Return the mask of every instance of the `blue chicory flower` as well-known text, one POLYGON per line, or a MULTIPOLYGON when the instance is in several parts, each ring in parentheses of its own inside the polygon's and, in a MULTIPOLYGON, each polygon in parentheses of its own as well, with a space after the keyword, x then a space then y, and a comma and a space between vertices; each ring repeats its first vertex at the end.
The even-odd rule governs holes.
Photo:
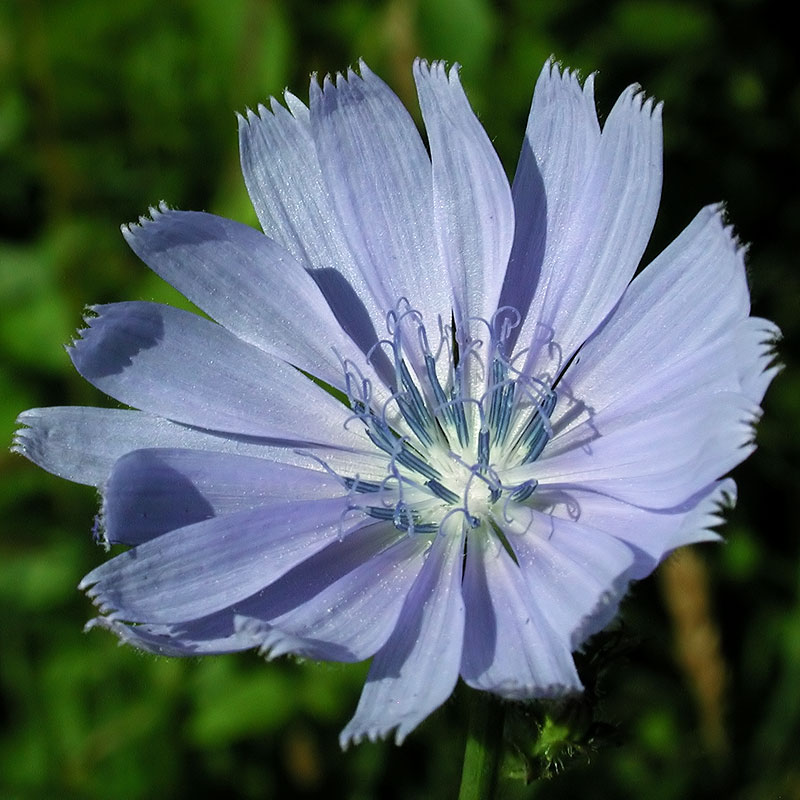
POLYGON ((539 76, 513 187, 462 89, 456 69, 418 61, 413 68, 430 150, 399 100, 368 68, 312 83, 309 108, 292 95, 239 119, 244 179, 264 232, 213 215, 160 208, 122 231, 137 256, 212 319, 155 303, 127 302, 94 307, 70 353, 80 375, 131 410, 68 407, 27 410, 14 447, 38 465, 68 479, 102 488, 101 536, 131 548, 93 570, 80 584, 100 608, 99 624, 142 650, 177 656, 259 649, 269 657, 287 653, 336 662, 374 658, 355 716, 342 733, 342 745, 395 732, 398 743, 450 695, 460 675, 469 686, 514 699, 562 695, 582 689, 571 654, 612 618, 630 581, 648 575, 667 554, 681 545, 715 538, 720 506, 733 500, 735 485, 721 477, 753 451, 752 426, 775 368, 770 362, 776 326, 750 315, 742 250, 716 207, 704 208, 670 246, 634 279, 656 216, 662 180, 661 108, 632 86, 622 94, 600 130, 592 84, 548 62, 539 76))

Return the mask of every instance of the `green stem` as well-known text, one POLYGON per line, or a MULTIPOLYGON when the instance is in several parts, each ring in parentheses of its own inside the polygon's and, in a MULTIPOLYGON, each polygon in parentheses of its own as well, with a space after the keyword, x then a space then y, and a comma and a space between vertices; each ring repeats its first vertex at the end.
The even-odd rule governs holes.
POLYGON ((503 734, 505 710, 501 700, 490 693, 478 691, 470 691, 470 698, 469 726, 464 758, 461 783, 458 800, 493 800, 497 786, 500 765, 503 752, 503 734))

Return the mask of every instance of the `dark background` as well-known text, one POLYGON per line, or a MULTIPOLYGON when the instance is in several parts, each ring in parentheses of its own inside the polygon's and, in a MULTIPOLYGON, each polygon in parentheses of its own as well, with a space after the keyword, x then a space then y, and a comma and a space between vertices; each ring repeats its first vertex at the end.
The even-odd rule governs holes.
MULTIPOLYGON (((85 304, 138 298, 182 302, 129 253, 117 229, 159 201, 255 223, 239 172, 235 113, 289 87, 306 99, 308 75, 343 69, 362 56, 418 115, 410 69, 414 55, 462 62, 462 80, 509 173, 513 174, 535 78, 550 53, 585 75, 596 69, 601 120, 624 87, 634 81, 665 103, 665 178, 662 208, 647 259, 674 237, 705 203, 724 200, 742 241, 750 242, 749 267, 754 313, 777 321, 785 335, 779 351, 786 368, 767 396, 757 453, 735 472, 742 499, 724 529, 726 544, 697 547, 670 559, 655 577, 635 587, 623 607, 623 627, 638 643, 603 682, 601 717, 616 726, 618 744, 581 758, 555 780, 509 790, 508 797, 774 800, 800 797, 800 592, 797 521, 800 376, 797 371, 800 94, 794 30, 775 3, 739 0, 713 2, 538 0, 351 0, 322 4, 304 0, 126 0, 11 0, 0 7, 0 441, 10 442, 17 412, 31 406, 108 403, 73 372, 62 346, 72 338, 85 304)), ((181 661, 142 656, 102 632, 80 633, 92 606, 75 588, 82 575, 105 558, 89 536, 98 498, 93 490, 59 481, 0 448, 0 715, 0 798, 296 797, 301 798, 454 798, 463 746, 464 712, 458 695, 398 747, 384 743, 339 752, 336 735, 353 711, 367 667, 261 661, 255 654, 181 661)))

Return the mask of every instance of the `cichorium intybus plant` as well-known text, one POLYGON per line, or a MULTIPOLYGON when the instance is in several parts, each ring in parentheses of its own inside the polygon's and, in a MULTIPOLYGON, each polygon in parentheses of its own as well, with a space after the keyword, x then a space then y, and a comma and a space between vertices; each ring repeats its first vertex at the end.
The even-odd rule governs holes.
POLYGON ((661 255, 635 276, 656 217, 662 181, 661 108, 634 86, 624 91, 600 128, 590 77, 583 81, 549 61, 539 77, 512 186, 461 87, 457 68, 417 61, 413 67, 428 147, 398 97, 366 67, 311 83, 309 106, 290 94, 240 118, 241 170, 263 231, 215 215, 159 207, 122 232, 136 255, 209 317, 152 302, 124 302, 92 307, 69 355, 80 375, 128 409, 60 407, 23 412, 14 448, 45 469, 102 491, 102 541, 131 548, 90 571, 81 584, 100 610, 93 624, 146 651, 177 657, 255 649, 270 657, 289 653, 334 662, 373 659, 358 707, 341 734, 341 746, 393 734, 398 743, 451 695, 459 678, 480 693, 462 797, 491 793, 503 729, 501 699, 576 698, 583 688, 572 654, 611 620, 631 580, 642 578, 681 545, 715 539, 720 509, 736 497, 729 471, 751 453, 760 400, 776 371, 771 359, 776 326, 750 315, 743 252, 717 205, 702 209, 661 255))

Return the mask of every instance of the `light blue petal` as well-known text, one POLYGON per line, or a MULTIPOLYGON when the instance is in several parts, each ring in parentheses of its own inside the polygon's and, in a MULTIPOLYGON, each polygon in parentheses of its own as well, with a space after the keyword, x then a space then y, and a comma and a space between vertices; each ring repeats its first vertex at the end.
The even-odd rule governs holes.
MULTIPOLYGON (((546 252, 551 259, 553 255, 553 244, 560 236, 557 226, 568 217, 574 204, 578 202, 595 157, 600 140, 600 128, 595 107, 593 76, 589 75, 582 88, 576 74, 567 70, 562 71, 551 60, 544 65, 536 85, 527 125, 527 129, 512 187, 515 216, 515 236, 499 306, 516 307, 524 320, 540 279, 546 252)), ((532 338, 534 320, 530 319, 526 327, 525 344, 532 338)), ((512 346, 520 331, 519 326, 512 331, 512 346)))
MULTIPOLYGON (((573 447, 575 441, 612 433, 629 425, 656 418, 677 408, 691 404, 702 409, 703 403, 713 407, 718 393, 741 394, 737 360, 738 341, 747 333, 740 330, 740 323, 721 333, 719 338, 675 361, 667 357, 664 362, 650 363, 649 355, 629 367, 633 373, 640 370, 638 381, 630 384, 622 391, 600 389, 596 396, 580 381, 576 386, 570 373, 559 382, 560 399, 551 421, 553 432, 549 451, 551 455, 573 447)), ((576 366, 584 364, 582 356, 576 366)))
POLYGON ((262 436, 359 448, 367 440, 344 427, 351 411, 291 366, 242 341, 221 326, 190 313, 157 303, 130 302, 95 307, 91 310, 99 316, 87 318, 88 325, 69 352, 78 371, 95 386, 125 404, 187 424, 239 434, 262 436))
POLYGON ((408 536, 390 524, 381 523, 363 528, 338 541, 285 575, 257 596, 237 606, 240 627, 263 632, 258 646, 272 658, 291 652, 313 659, 344 661, 359 661, 371 656, 384 645, 394 628, 406 597, 423 564, 427 544, 424 537, 408 536))
POLYGON ((308 109, 296 98, 287 93, 286 98, 290 111, 273 99, 269 109, 259 105, 258 114, 251 112, 239 119, 240 154, 244 179, 259 220, 265 233, 284 247, 308 269, 329 303, 338 321, 365 353, 384 334, 386 309, 381 286, 368 283, 376 277, 374 271, 363 275, 342 230, 342 224, 322 173, 310 126, 308 109))
POLYGON ((102 564, 86 576, 80 585, 104 613, 114 619, 136 622, 173 624, 193 620, 224 609, 256 593, 336 539, 363 525, 365 521, 344 517, 350 501, 346 497, 311 501, 292 501, 214 518, 172 531, 138 546, 102 564))
POLYGON ((86 628, 101 627, 114 633, 125 643, 157 655, 186 656, 225 653, 254 648, 271 657, 292 653, 311 658, 335 661, 356 661, 368 657, 383 644, 391 632, 408 588, 421 567, 426 543, 419 537, 408 537, 389 524, 380 523, 366 526, 333 543, 301 563, 264 589, 230 607, 198 619, 176 624, 130 624, 106 617, 93 619, 86 628), (293 630, 305 632, 302 638, 286 632, 291 621, 293 630), (267 623, 268 619, 280 620, 280 630, 267 623), (336 613, 323 606, 330 602, 336 613))
POLYGON ((385 310, 394 308, 400 298, 407 298, 412 307, 422 312, 427 324, 433 326, 439 314, 449 322, 451 295, 446 274, 441 268, 434 235, 433 194, 431 162, 414 122, 396 95, 361 61, 359 75, 350 69, 345 77, 337 74, 335 81, 326 78, 321 89, 315 81, 311 83, 310 114, 311 128, 324 177, 341 220, 345 236, 371 286, 380 292, 385 310))
MULTIPOLYGON (((685 511, 680 520, 680 525, 676 526, 673 534, 665 543, 663 557, 679 547, 706 541, 721 541, 721 536, 712 529, 719 526, 725 522, 722 512, 734 508, 737 497, 737 486, 731 478, 715 482, 690 500, 685 511)), ((629 533, 628 537, 633 543, 633 538, 629 533)))
POLYGON ((303 267, 280 245, 248 226, 206 213, 174 211, 163 206, 151 211, 152 220, 142 218, 139 225, 124 226, 123 233, 133 251, 159 275, 174 286, 202 310, 242 340, 278 357, 340 389, 344 389, 343 358, 356 359, 364 365, 363 356, 338 323, 317 285, 303 267))
POLYGON ((22 454, 42 468, 68 480, 99 487, 103 485, 117 460, 128 452, 151 447, 182 448, 234 453, 268 459, 281 463, 308 466, 316 465, 312 455, 323 459, 333 469, 343 475, 359 475, 366 480, 381 480, 386 475, 386 456, 376 452, 357 453, 333 448, 311 448, 304 452, 298 451, 295 443, 280 444, 266 438, 229 434, 189 427, 140 411, 86 407, 52 407, 24 411, 16 421, 23 426, 15 434, 13 450, 22 454))
POLYGON ((274 504, 285 504, 286 500, 316 499, 343 495, 347 491, 342 482, 320 468, 310 469, 236 454, 184 449, 152 449, 129 452, 117 462, 103 490, 103 519, 105 539, 109 542, 136 545, 168 532, 209 518, 256 508, 265 509, 274 504))
POLYGON ((414 74, 430 146, 433 169, 433 211, 441 257, 448 271, 453 289, 456 323, 461 326, 462 336, 469 327, 471 338, 486 340, 487 327, 475 319, 491 320, 496 309, 514 234, 514 211, 509 184, 493 146, 472 110, 461 86, 456 67, 447 70, 442 62, 430 65, 417 59, 414 66, 414 74))
POLYGON ((645 99, 637 87, 631 87, 622 94, 608 116, 597 144, 594 121, 590 120, 591 87, 581 94, 573 77, 565 80, 546 64, 535 93, 526 143, 540 167, 547 204, 547 233, 541 271, 535 293, 518 338, 517 348, 527 348, 526 372, 555 377, 616 304, 633 275, 646 246, 655 220, 660 196, 662 176, 661 107, 645 99), (563 163, 584 142, 594 154, 590 162, 585 156, 564 172, 563 163), (575 109, 570 113, 552 115, 548 110, 555 101, 575 109), (540 109, 538 95, 541 89, 544 98, 540 109), (569 134, 565 129, 568 124, 577 128, 569 134))
POLYGON ((461 593, 461 564, 463 553, 463 534, 458 534, 461 524, 460 519, 455 526, 435 538, 422 570, 407 597, 395 630, 386 644, 375 656, 354 717, 340 734, 340 742, 343 748, 351 742, 358 743, 365 737, 373 741, 386 736, 394 730, 396 743, 400 744, 409 732, 449 697, 457 681, 464 633, 464 606, 461 593))
POLYGON ((548 607, 541 608, 541 595, 533 593, 525 583, 520 569, 497 540, 487 540, 485 531, 479 531, 468 538, 463 590, 467 624, 465 630, 461 676, 473 688, 489 691, 509 699, 520 700, 536 697, 552 697, 578 691, 582 688, 569 648, 567 630, 550 625, 547 616, 548 607))
POLYGON ((503 475, 512 485, 536 477, 542 487, 583 488, 603 493, 644 508, 659 509, 671 508, 685 502, 746 458, 753 450, 752 427, 760 409, 740 394, 719 392, 711 404, 706 396, 675 405, 667 412, 624 426, 604 435, 588 423, 584 428, 577 428, 556 442, 533 464, 509 470, 503 475))
POLYGON ((711 405, 717 392, 741 392, 758 403, 773 372, 768 369, 771 345, 778 333, 768 322, 748 322, 749 298, 746 284, 743 251, 721 219, 718 207, 703 209, 677 239, 635 279, 608 320, 586 344, 562 380, 563 400, 553 414, 554 442, 581 419, 573 414, 573 398, 584 402, 593 410, 589 423, 604 432, 631 421, 653 416, 691 397, 705 395, 711 405), (565 415, 570 420, 566 426, 560 422, 565 415))
POLYGON ((634 551, 617 538, 593 525, 592 514, 582 515, 580 521, 556 517, 514 504, 508 504, 501 524, 516 558, 533 604, 570 650, 575 650, 589 636, 605 627, 613 617, 632 577, 632 570, 637 563, 634 551))
POLYGON ((721 538, 712 529, 722 523, 721 510, 733 506, 736 496, 736 485, 731 479, 711 483, 682 504, 669 508, 652 510, 638 507, 611 497, 587 490, 573 489, 561 496, 543 491, 539 493, 541 501, 550 503, 549 512, 562 520, 553 522, 554 528, 561 529, 565 522, 578 523, 592 531, 601 531, 618 539, 632 547, 637 560, 630 571, 630 577, 637 580, 649 575, 668 553, 680 546, 705 541, 717 541, 721 538))
POLYGON ((745 396, 756 403, 760 403, 771 381, 778 375, 782 368, 776 360, 776 348, 782 336, 780 329, 770 321, 755 317, 749 317, 737 326, 735 343, 737 355, 736 360, 739 366, 739 379, 740 389, 745 396))
POLYGON ((105 617, 97 617, 86 624, 85 630, 99 628, 110 631, 119 637, 120 641, 141 650, 157 655, 173 657, 185 657, 205 655, 227 654, 257 647, 259 643, 258 637, 235 629, 230 613, 225 619, 219 615, 191 622, 174 625, 156 625, 146 624, 132 625, 105 617))

